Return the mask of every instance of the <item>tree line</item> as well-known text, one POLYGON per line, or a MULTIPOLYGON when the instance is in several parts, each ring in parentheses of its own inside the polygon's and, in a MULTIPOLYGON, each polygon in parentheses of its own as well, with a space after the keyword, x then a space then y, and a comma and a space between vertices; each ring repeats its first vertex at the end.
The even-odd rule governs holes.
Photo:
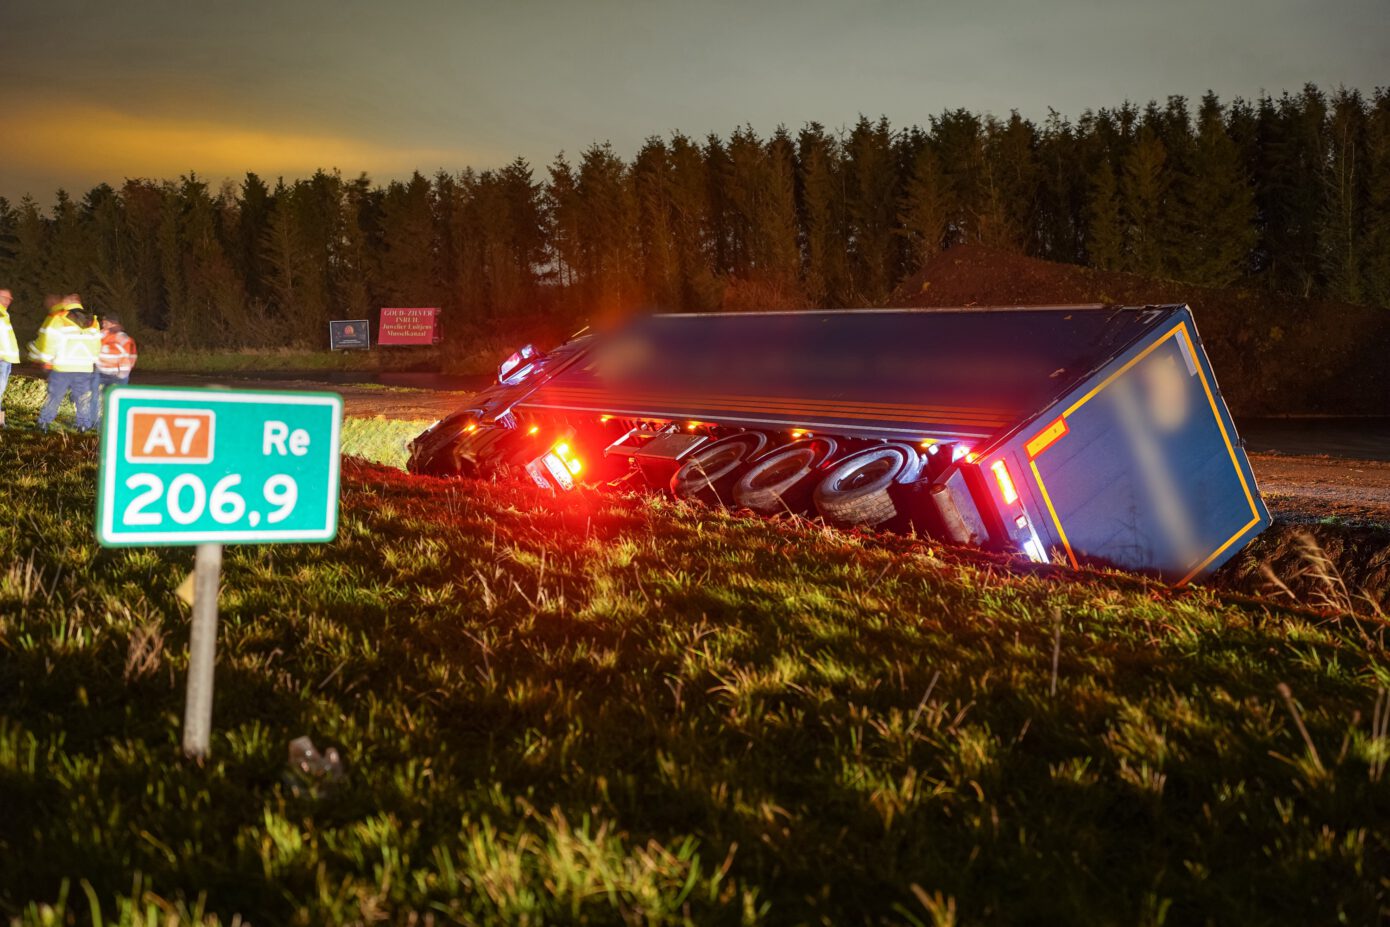
POLYGON ((1013 113, 1006 120, 957 108, 905 129, 865 117, 840 132, 815 123, 763 137, 745 126, 726 136, 649 138, 630 161, 600 143, 538 171, 520 157, 502 169, 421 175, 384 184, 323 169, 306 179, 268 183, 254 173, 216 188, 191 173, 177 180, 128 179, 118 188, 103 183, 76 200, 64 190, 46 210, 32 197, 0 204, 0 283, 16 291, 18 315, 36 312, 44 294, 80 290, 96 307, 119 313, 143 335, 183 347, 321 345, 329 318, 365 318, 381 305, 440 306, 451 332, 517 318, 593 316, 645 307, 691 310, 882 305, 897 285, 945 247, 968 241, 1052 260, 1220 286, 1237 284, 1353 302, 1390 305, 1390 90, 1324 92, 1310 84, 1298 92, 1223 103, 1210 92, 1195 106, 1184 98, 1084 112, 1075 122, 1053 111, 1040 123, 1013 113))

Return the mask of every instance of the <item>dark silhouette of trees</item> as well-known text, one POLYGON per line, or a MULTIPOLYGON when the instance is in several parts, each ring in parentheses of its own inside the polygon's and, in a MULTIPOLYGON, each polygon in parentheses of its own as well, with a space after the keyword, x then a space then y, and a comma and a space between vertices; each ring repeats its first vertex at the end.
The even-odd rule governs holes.
POLYGON ((1296 92, 1224 104, 1210 92, 1194 107, 1184 98, 1084 112, 1074 122, 1053 111, 1040 124, 1012 112, 1006 120, 954 108, 904 130, 866 116, 837 132, 816 123, 762 137, 749 125, 727 135, 650 137, 628 161, 606 143, 590 145, 573 161, 560 154, 540 176, 521 158, 496 170, 445 172, 384 183, 328 171, 271 185, 253 173, 216 189, 197 176, 99 185, 79 198, 59 190, 49 208, 30 197, 0 202, 0 284, 16 291, 15 317, 22 328, 37 325, 43 294, 81 291, 96 308, 120 313, 147 340, 188 347, 321 345, 331 318, 368 317, 383 305, 440 305, 448 331, 458 334, 519 319, 594 317, 638 309, 695 310, 879 305, 944 247, 969 241, 1034 256, 1217 286, 1237 285, 1383 305, 1390 302, 1390 91, 1321 90, 1309 84, 1296 92))

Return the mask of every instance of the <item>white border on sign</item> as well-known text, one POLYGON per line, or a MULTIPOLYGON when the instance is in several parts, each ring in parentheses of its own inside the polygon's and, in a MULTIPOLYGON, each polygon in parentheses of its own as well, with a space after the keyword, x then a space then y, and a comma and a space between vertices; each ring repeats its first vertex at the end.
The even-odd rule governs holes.
MULTIPOLYGON (((291 530, 251 529, 219 531, 198 534, 196 541, 186 532, 117 532, 115 525, 115 479, 117 442, 108 442, 103 460, 105 512, 100 528, 102 541, 121 544, 173 542, 177 544, 306 540, 329 540, 335 536, 337 529, 336 509, 339 501, 337 492, 329 492, 323 529, 291 530)), ((340 468, 340 433, 343 404, 340 395, 298 395, 287 393, 246 391, 228 392, 205 390, 145 389, 127 386, 119 388, 110 398, 110 415, 121 414, 121 406, 127 400, 167 400, 215 402, 236 402, 265 405, 300 405, 325 406, 336 409, 332 424, 328 482, 330 489, 339 486, 340 468)))
POLYGON ((203 464, 211 462, 215 453, 214 443, 216 414, 210 409, 192 409, 170 410, 166 408, 138 407, 129 407, 126 412, 126 437, 125 460, 129 463, 152 464, 203 464), (135 455, 133 451, 133 440, 134 434, 133 419, 136 414, 142 412, 155 414, 166 413, 174 410, 176 414, 206 416, 208 431, 208 455, 204 457, 190 457, 160 458, 135 455))

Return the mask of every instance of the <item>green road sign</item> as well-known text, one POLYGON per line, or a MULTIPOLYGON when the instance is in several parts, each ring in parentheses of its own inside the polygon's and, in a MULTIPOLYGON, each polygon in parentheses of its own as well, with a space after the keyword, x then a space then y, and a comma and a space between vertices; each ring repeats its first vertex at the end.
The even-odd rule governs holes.
POLYGON ((97 538, 104 546, 136 546, 329 541, 336 536, 339 493, 339 442, 342 412, 342 397, 329 393, 116 386, 107 389, 104 400, 97 510, 97 538))

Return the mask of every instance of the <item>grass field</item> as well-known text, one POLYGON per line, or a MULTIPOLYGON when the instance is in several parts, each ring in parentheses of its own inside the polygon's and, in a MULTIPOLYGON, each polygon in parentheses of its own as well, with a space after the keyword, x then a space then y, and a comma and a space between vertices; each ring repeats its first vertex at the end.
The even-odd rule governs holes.
MULTIPOLYGON (((99 550, 92 539, 94 440, 10 430, 0 441, 0 914, 26 924, 103 922, 416 923, 1372 924, 1390 914, 1390 670, 1380 618, 1278 605, 1201 589, 1179 592, 1124 575, 1027 569, 905 538, 877 538, 697 509, 657 499, 585 492, 554 500, 526 488, 415 479, 371 463, 346 466, 340 539, 334 544, 229 549, 225 565, 213 756, 202 768, 179 758, 188 610, 174 594, 192 564, 190 550, 99 550), (288 773, 287 743, 304 734, 343 753, 343 777, 318 781, 288 773)), ((366 426, 348 440, 378 458, 398 453, 397 437, 366 426)))
POLYGON ((373 373, 383 371, 425 369, 460 375, 493 374, 499 363, 520 345, 491 334, 481 333, 459 339, 446 346, 424 347, 375 347, 370 351, 336 351, 293 348, 202 351, 162 347, 156 344, 142 344, 139 365, 141 372, 216 374, 287 372, 294 373, 354 372, 373 373))

